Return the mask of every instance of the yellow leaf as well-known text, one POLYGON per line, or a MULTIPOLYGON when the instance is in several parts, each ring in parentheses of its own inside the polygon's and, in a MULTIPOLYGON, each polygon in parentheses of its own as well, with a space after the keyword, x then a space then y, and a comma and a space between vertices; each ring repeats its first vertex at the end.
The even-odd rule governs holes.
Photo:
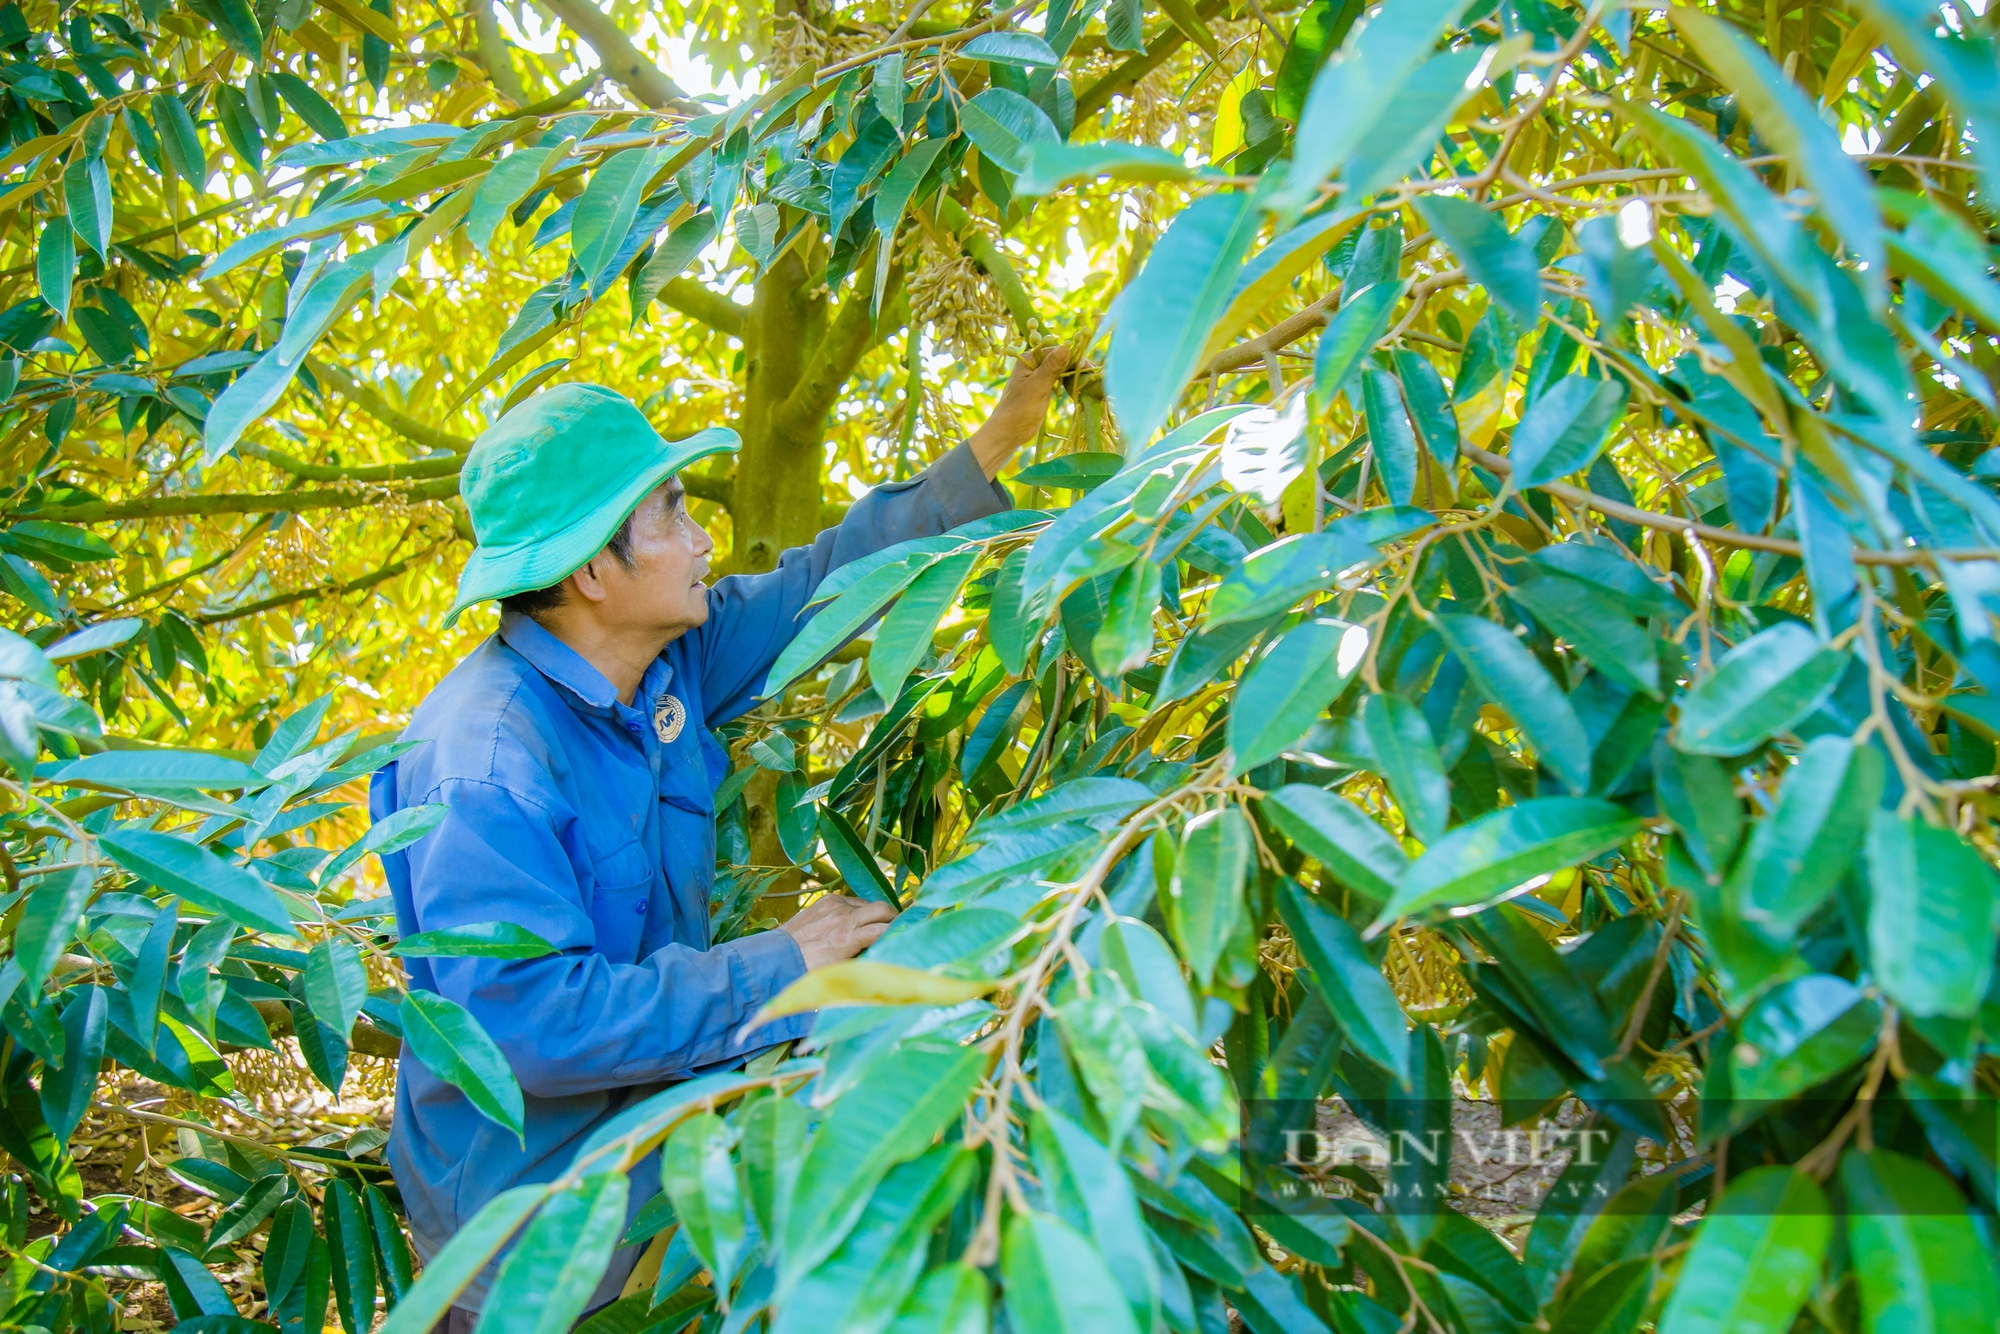
POLYGON ((1246 146, 1241 104, 1243 97, 1260 86, 1259 70, 1253 60, 1225 89, 1219 103, 1215 121, 1210 161, 1219 165, 1246 146))
POLYGON ((949 978, 922 970, 863 960, 853 960, 814 970, 793 983, 763 1008, 752 1022, 753 1026, 773 1019, 822 1008, 859 1005, 951 1005, 978 997, 997 985, 990 981, 971 981, 949 978))

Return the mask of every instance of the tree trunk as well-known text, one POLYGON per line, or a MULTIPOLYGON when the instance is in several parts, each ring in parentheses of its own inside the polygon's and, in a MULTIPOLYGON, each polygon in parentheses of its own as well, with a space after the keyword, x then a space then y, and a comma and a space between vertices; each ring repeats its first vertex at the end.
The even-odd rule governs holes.
POLYGON ((737 463, 730 512, 733 536, 730 569, 743 573, 773 569, 782 550, 811 542, 819 528, 824 442, 816 427, 809 433, 787 428, 780 410, 817 352, 827 324, 827 297, 815 289, 808 265, 795 249, 758 280, 745 326, 745 406, 739 427, 744 442, 737 463))

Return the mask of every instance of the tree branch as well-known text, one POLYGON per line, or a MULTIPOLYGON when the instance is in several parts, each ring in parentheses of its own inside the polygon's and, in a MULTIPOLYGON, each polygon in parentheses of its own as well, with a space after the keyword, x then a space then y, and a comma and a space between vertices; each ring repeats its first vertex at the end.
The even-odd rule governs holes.
POLYGON ((608 75, 623 85, 640 103, 652 108, 698 115, 705 110, 638 49, 622 29, 590 0, 541 0, 542 4, 594 50, 608 75))
POLYGON ((746 316, 745 308, 696 280, 682 276, 669 281, 660 291, 657 299, 664 305, 730 337, 742 339, 746 316))
MULTIPOLYGON (((1074 116, 1079 123, 1108 105, 1112 97, 1143 79, 1173 55, 1188 39, 1179 27, 1170 23, 1146 43, 1146 49, 1115 67, 1076 97, 1074 116)), ((1226 8, 1225 0, 1206 0, 1195 8, 1196 15, 1205 21, 1224 13, 1226 8)))
POLYGON ((1337 285, 1334 290, 1261 334, 1219 351, 1194 374, 1196 379, 1263 364, 1267 356, 1328 323, 1341 295, 1341 288, 1337 285))
MULTIPOLYGON (((876 264, 882 261, 880 245, 856 275, 854 286, 825 331, 807 368, 775 414, 777 429, 787 433, 808 433, 816 429, 837 400, 841 387, 853 373, 860 360, 877 339, 877 329, 871 312, 876 264)), ((884 304, 885 308, 902 297, 902 271, 893 268, 884 304)))
MULTIPOLYGON (((244 514, 292 513, 310 510, 361 508, 381 504, 381 495, 347 487, 277 493, 227 493, 163 496, 137 500, 59 505, 13 513, 12 519, 42 518, 72 523, 91 523, 121 520, 244 514)), ((402 498, 409 503, 443 499, 457 494, 459 478, 455 475, 418 483, 402 493, 402 498)))
POLYGON ((463 465, 463 459, 458 457, 419 460, 411 462, 380 465, 341 466, 310 463, 269 447, 243 442, 236 447, 239 453, 264 461, 305 480, 381 482, 435 478, 455 475, 463 465))
POLYGON ((384 567, 368 575, 344 584, 331 584, 280 594, 249 604, 219 612, 196 616, 194 620, 203 625, 220 624, 301 602, 343 596, 368 590, 404 572, 419 562, 428 558, 437 548, 433 546, 384 567))
POLYGON ((517 108, 525 107, 529 101, 518 72, 512 62, 510 46, 501 30, 494 12, 493 0, 473 0, 470 6, 475 28, 477 57, 494 89, 517 108))
MULTIPOLYGON (((1671 533, 1686 534, 1717 545, 1802 557, 1802 546, 1796 541, 1707 525, 1676 516, 1649 511, 1609 499, 1563 482, 1549 482, 1533 487, 1577 508, 1586 508, 1615 519, 1671 533)), ((1887 566, 1933 565, 1937 559, 1990 560, 2000 556, 2000 551, 1983 548, 1961 549, 1908 548, 1886 551, 1855 548, 1851 556, 1857 563, 1887 566)), ((1470 461, 1503 478, 1511 477, 1511 463, 1504 457, 1462 441, 1459 453, 1470 461)))
MULTIPOLYGON (((366 1017, 357 1019, 350 1035, 350 1049, 359 1054, 386 1059, 400 1059, 401 1040, 374 1026, 366 1017)), ((252 1004, 258 1011, 274 1040, 289 1035, 294 1031, 293 1014, 289 1003, 276 1000, 253 1000, 252 1004)), ((203 1126, 203 1133, 213 1134, 218 1133, 203 1126)), ((135 1114, 124 1109, 117 1109, 127 1115, 135 1114)))
POLYGON ((472 440, 426 425, 392 405, 376 391, 362 384, 344 369, 309 357, 305 365, 315 378, 327 384, 343 397, 404 437, 427 448, 448 450, 462 456, 471 446, 472 440))

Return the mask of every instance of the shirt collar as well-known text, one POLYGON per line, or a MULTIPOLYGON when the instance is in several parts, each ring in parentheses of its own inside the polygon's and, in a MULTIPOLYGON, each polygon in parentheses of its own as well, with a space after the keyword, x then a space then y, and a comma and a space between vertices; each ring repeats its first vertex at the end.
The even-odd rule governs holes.
POLYGON ((502 640, 547 678, 576 696, 588 706, 606 710, 618 702, 616 689, 607 678, 578 653, 530 617, 511 611, 503 611, 499 631, 502 640))

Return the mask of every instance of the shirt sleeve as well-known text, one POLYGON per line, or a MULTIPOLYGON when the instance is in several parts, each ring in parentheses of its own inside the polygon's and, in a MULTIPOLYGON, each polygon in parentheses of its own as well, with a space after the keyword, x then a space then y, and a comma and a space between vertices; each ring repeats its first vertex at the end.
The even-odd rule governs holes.
POLYGON ((708 622, 691 634, 689 648, 700 670, 707 725, 716 726, 752 708, 761 694, 771 665, 811 616, 805 606, 828 573, 846 563, 909 539, 937 535, 973 520, 1012 508, 1006 490, 986 478, 968 444, 961 444, 909 481, 879 485, 855 502, 839 526, 822 531, 812 545, 786 550, 773 572, 722 578, 710 592, 708 622))
POLYGON ((703 950, 672 944, 633 964, 615 964, 596 951, 596 932, 576 869, 562 836, 565 819, 531 799, 490 781, 457 778, 444 781, 426 800, 446 802, 450 811, 439 828, 408 850, 409 889, 417 930, 434 930, 496 920, 518 923, 550 942, 559 952, 534 959, 433 958, 410 961, 413 985, 425 985, 470 1011, 504 1054, 525 1092, 546 1099, 677 1078, 805 1033, 810 1016, 800 1016, 741 1031, 761 1007, 806 971, 801 952, 786 931, 768 931, 703 950))

